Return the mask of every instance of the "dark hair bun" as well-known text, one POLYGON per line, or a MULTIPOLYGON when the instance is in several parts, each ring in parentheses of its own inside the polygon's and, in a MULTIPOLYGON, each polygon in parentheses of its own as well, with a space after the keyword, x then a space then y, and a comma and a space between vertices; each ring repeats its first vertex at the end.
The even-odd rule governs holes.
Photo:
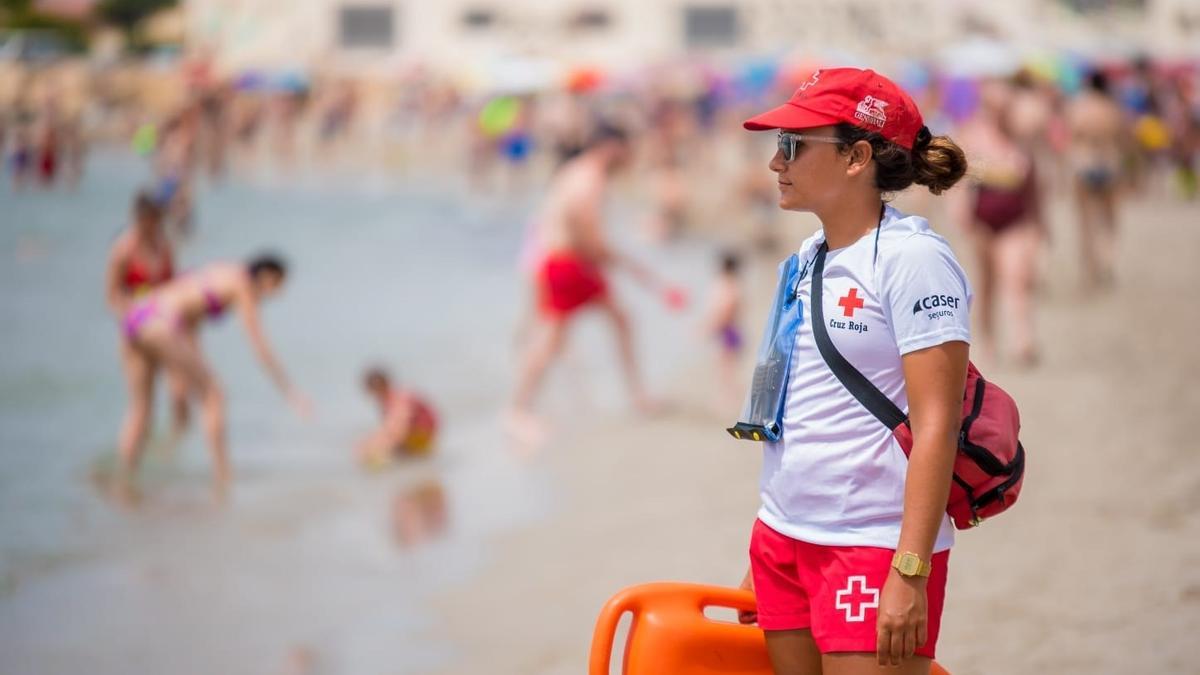
POLYGON ((914 151, 919 150, 927 146, 932 139, 932 135, 927 126, 922 126, 920 130, 916 134, 913 147, 914 151))
POLYGON ((932 136, 927 128, 922 128, 918 135, 912 154, 913 182, 925 186, 935 195, 939 195, 954 185, 966 174, 967 162, 964 151, 952 140, 947 136, 932 136))

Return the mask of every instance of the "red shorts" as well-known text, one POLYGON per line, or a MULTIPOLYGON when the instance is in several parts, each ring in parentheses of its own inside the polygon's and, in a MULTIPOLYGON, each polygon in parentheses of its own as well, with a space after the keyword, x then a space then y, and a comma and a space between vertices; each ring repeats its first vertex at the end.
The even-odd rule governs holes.
POLYGON ((552 316, 565 316, 589 303, 604 297, 607 291, 607 285, 601 270, 593 263, 573 253, 555 253, 547 257, 541 264, 538 277, 540 285, 540 306, 545 313, 552 316))
MULTIPOLYGON (((787 538, 758 520, 754 525, 750 549, 751 566, 757 603, 758 623, 763 630, 785 630, 810 629, 820 652, 875 652, 877 644, 877 609, 881 591, 890 571, 894 550, 875 547, 823 546, 787 538)), ((933 569, 927 585, 928 637, 925 645, 916 649, 916 654, 933 658, 943 609, 949 550, 932 556, 933 569)))

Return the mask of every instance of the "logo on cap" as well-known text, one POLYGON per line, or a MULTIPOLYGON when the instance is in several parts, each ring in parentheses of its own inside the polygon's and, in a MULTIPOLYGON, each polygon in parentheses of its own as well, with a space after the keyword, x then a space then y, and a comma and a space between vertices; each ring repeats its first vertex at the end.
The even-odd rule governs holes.
POLYGON ((818 68, 813 74, 811 79, 803 83, 799 86, 798 92, 802 92, 814 85, 818 83, 821 72, 818 68))
POLYGON ((881 100, 870 95, 868 95, 856 105, 855 118, 863 122, 875 125, 881 128, 886 124, 886 113, 885 109, 889 104, 885 101, 881 100))

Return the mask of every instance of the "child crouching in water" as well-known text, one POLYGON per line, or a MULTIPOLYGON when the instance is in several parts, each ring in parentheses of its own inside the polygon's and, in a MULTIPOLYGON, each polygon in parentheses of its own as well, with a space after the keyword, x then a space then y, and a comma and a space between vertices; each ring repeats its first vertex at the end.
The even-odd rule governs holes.
POLYGON ((368 468, 382 468, 396 459, 425 456, 432 453, 438 426, 438 420, 431 406, 421 397, 414 392, 394 385, 386 371, 381 368, 370 368, 364 376, 364 385, 368 393, 378 405, 382 416, 382 424, 374 432, 359 443, 356 454, 361 463, 368 468))

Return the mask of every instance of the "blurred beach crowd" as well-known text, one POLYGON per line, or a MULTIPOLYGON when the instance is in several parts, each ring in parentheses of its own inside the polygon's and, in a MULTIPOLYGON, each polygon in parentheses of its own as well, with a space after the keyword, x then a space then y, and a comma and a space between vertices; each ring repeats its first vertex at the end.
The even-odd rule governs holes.
POLYGON ((0 138, 12 187, 70 185, 78 180, 89 145, 119 144, 148 159, 157 175, 180 175, 184 181, 213 180, 269 168, 284 172, 315 164, 387 171, 403 176, 436 170, 469 174, 479 187, 500 189, 514 181, 541 179, 582 146, 595 119, 625 125, 638 139, 638 174, 652 178, 656 200, 703 222, 710 208, 673 176, 697 167, 725 172, 712 182, 733 186, 747 163, 762 164, 762 152, 736 123, 765 103, 784 99, 820 66, 847 65, 873 68, 893 78, 916 98, 933 133, 955 132, 979 113, 987 84, 1000 81, 1041 106, 1024 143, 1051 158, 1065 158, 1073 145, 1066 112, 1096 71, 1108 76, 1111 96, 1121 105, 1129 141, 1122 157, 1122 177, 1136 187, 1156 173, 1186 198, 1195 192, 1197 61, 1187 54, 1158 55, 1150 46, 1079 50, 1019 47, 1007 36, 978 26, 952 44, 931 45, 924 57, 878 56, 814 44, 773 45, 756 53, 753 45, 712 55, 688 53, 617 66, 544 57, 505 57, 496 64, 433 65, 414 58, 393 67, 366 70, 322 65, 261 67, 227 65, 206 45, 169 46, 143 55, 98 58, 71 54, 46 30, 9 30, 0 57, 0 138))
MULTIPOLYGON (((783 100, 824 65, 873 67, 901 84, 917 101, 933 134, 949 133, 971 150, 970 185, 932 206, 956 228, 1000 235, 1009 223, 985 224, 992 196, 1023 213, 1024 236, 974 238, 982 269, 984 353, 993 352, 992 291, 1010 297, 1014 358, 1032 364, 1038 356, 1029 315, 1036 260, 1053 229, 1044 206, 1051 196, 1071 195, 1077 223, 1057 224, 1079 229, 1083 284, 1095 288, 1110 281, 1120 200, 1130 196, 1192 200, 1198 193, 1196 158, 1200 143, 1200 59, 1176 49, 1162 56, 1149 45, 1080 49, 1031 48, 984 21, 967 18, 959 40, 930 47, 926 56, 869 56, 815 41, 754 52, 753 46, 614 64, 507 55, 492 62, 433 65, 416 59, 354 72, 354 67, 230 66, 211 45, 170 46, 139 57, 91 58, 55 54, 43 31, 11 32, 0 72, 0 142, 12 195, 25 190, 70 189, 80 181, 91 146, 120 147, 146 160, 148 188, 162 201, 168 229, 183 235, 197 208, 195 187, 267 174, 284 178, 311 170, 380 175, 498 197, 537 194, 565 162, 582 152, 598 125, 617 125, 632 138, 633 166, 618 185, 643 211, 634 227, 645 242, 659 243, 697 232, 732 245, 778 254, 781 240, 773 177, 762 167, 771 154, 770 139, 742 132, 739 121, 771 102, 783 100)), ((1135 20, 1144 6, 1099 3, 1123 11, 1118 20, 1135 20)), ((497 19, 467 12, 463 21, 488 23, 497 19)), ((1179 20, 1191 26, 1190 16, 1180 9, 1179 20)))
MULTIPOLYGON (((542 177, 585 142, 590 124, 600 117, 625 124, 639 139, 639 170, 665 178, 711 157, 734 175, 749 161, 762 162, 761 152, 736 124, 751 110, 785 97, 828 61, 809 57, 747 59, 734 65, 682 59, 613 72, 595 65, 553 68, 511 83, 466 82, 457 74, 414 65, 387 78, 272 71, 218 72, 208 62, 175 56, 169 69, 155 62, 134 62, 98 68, 72 57, 45 63, 0 62, 4 114, 0 119, 8 175, 13 187, 71 185, 78 180, 90 144, 122 144, 151 161, 157 172, 185 172, 188 180, 213 180, 270 166, 283 171, 316 163, 391 171, 400 176, 432 168, 469 173, 483 187, 500 187, 492 181, 542 177)), ((1045 110, 1035 139, 1048 156, 1063 157, 1071 145, 1065 111, 1095 70, 1106 74, 1125 115, 1131 142, 1122 163, 1131 182, 1159 172, 1185 197, 1196 190, 1191 169, 1196 147, 1197 63, 1188 59, 1157 59, 1146 53, 1123 58, 1056 54, 1026 58, 996 42, 982 39, 965 45, 962 57, 979 61, 952 68, 916 60, 880 63, 854 58, 847 63, 876 69, 894 78, 918 100, 934 133, 953 132, 979 111, 982 85, 997 80, 1034 95, 1045 110)), ((684 198, 663 187, 661 200, 690 202, 684 198)))
MULTIPOLYGON (((736 49, 671 51, 608 62, 542 53, 451 65, 414 59, 361 72, 316 61, 305 65, 233 63, 211 44, 198 44, 174 23, 186 22, 188 3, 149 3, 121 27, 115 2, 0 2, 0 225, 13 251, 0 252, 19 264, 43 255, 13 213, 40 199, 70 205, 96 175, 117 166, 136 165, 135 190, 110 197, 111 213, 78 213, 135 242, 85 252, 97 269, 110 260, 109 312, 124 340, 135 340, 146 296, 168 307, 181 253, 205 284, 202 296, 179 290, 181 312, 216 314, 275 292, 285 275, 281 260, 256 257, 246 287, 217 260, 199 259, 194 242, 204 241, 208 206, 239 185, 297 185, 329 176, 367 177, 410 194, 450 195, 452 201, 520 211, 522 223, 505 231, 506 275, 523 293, 539 244, 535 209, 560 171, 617 128, 632 150, 627 169, 611 185, 623 220, 609 224, 622 248, 661 274, 667 309, 699 306, 701 328, 686 334, 706 371, 692 392, 713 435, 733 421, 751 368, 741 340, 757 341, 765 297, 748 297, 802 238, 778 206, 777 185, 766 165, 775 151, 775 135, 745 133, 741 120, 783 101, 824 66, 872 67, 895 80, 915 98, 933 134, 950 134, 968 150, 969 180, 944 199, 901 194, 905 210, 927 215, 960 249, 976 289, 974 358, 1028 375, 1045 366, 1048 340, 1036 320, 1048 247, 1071 231, 1072 285, 1085 300, 1117 292, 1128 208, 1193 208, 1200 193, 1200 51, 1160 50, 1152 42, 1103 49, 1029 47, 985 21, 966 22, 957 40, 884 56, 822 43, 744 45, 736 49), (135 257, 144 270, 163 263, 165 275, 130 273, 135 257), (32 23, 30 16, 69 17, 32 23)), ((486 410, 499 415, 509 404, 520 352, 502 377, 475 382, 478 397, 439 394, 435 380, 388 382, 389 371, 366 358, 339 378, 362 383, 360 408, 379 409, 380 427, 358 451, 359 463, 375 472, 396 458, 409 467, 432 461, 447 446, 431 441, 486 410)), ((438 538, 455 514, 454 491, 424 473, 388 502, 390 535, 403 549, 438 538)), ((163 363, 193 363, 175 418, 186 428, 189 404, 224 436, 224 396, 195 341, 163 337, 164 344, 193 352, 156 355, 163 363)), ((271 377, 304 417, 312 404, 291 385, 258 330, 257 318, 245 322, 271 377)), ((315 658, 309 639, 299 634, 271 646, 293 672, 309 672, 315 658)), ((143 441, 128 414, 85 436, 117 439, 117 455, 143 441)), ((14 556, 0 559, 0 603, 27 573, 14 556)), ((525 343, 530 325, 517 303, 501 309, 516 327, 497 341, 525 343)), ((261 240, 249 221, 223 231, 249 257, 261 240)), ((587 345, 583 359, 608 365, 612 349, 587 345)), ((152 378, 121 352, 127 381, 152 378)), ((721 30, 721 15, 700 14, 696 31, 721 30)), ((644 361, 671 357, 674 349, 652 342, 644 361)), ((1145 3, 1097 3, 1135 17, 1145 3)), ((653 415, 679 416, 680 402, 667 400, 653 415)), ((423 255, 412 249, 395 252, 398 268, 423 255)), ((334 440, 352 464, 354 436, 334 440)), ((1200 33, 1200 15, 1180 12, 1179 20, 1200 33)), ((523 427, 510 431, 524 445, 537 445, 523 427)), ((87 286, 88 304, 103 305, 106 297, 87 286)), ((388 311, 359 296, 361 312, 388 311)), ((419 314, 423 324, 440 321, 437 308, 419 314)), ((1056 3, 1086 15, 1089 3, 1056 3)), ((24 392, 12 390, 1 400, 21 403, 24 392)), ((291 243, 283 236, 271 248, 287 253, 291 243)), ((491 14, 482 11, 469 20, 489 24, 491 14)), ((422 362, 420 354, 403 353, 403 363, 422 362)), ((17 287, 0 290, 19 305, 17 287)), ((102 397, 116 400, 127 392, 114 388, 102 397)), ((0 337, 27 340, 12 327, 0 337)), ((130 384, 130 399, 150 396, 130 384)), ((682 423, 694 427, 697 417, 685 411, 682 423)), ((293 324, 280 343, 302 332, 293 324)), ((609 22, 586 13, 581 22, 609 22)), ((563 403, 546 406, 561 417, 563 403)))

